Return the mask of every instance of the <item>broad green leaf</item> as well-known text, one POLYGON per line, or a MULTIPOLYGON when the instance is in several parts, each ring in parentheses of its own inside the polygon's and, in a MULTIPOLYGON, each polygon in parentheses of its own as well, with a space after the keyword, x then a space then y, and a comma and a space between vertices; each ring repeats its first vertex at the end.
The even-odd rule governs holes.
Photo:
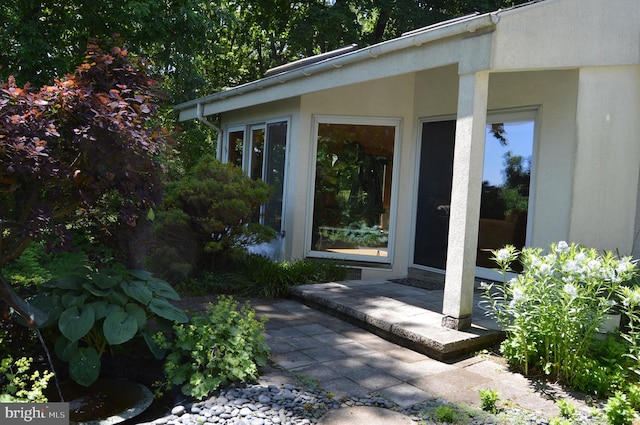
POLYGON ((54 346, 54 350, 57 357, 63 361, 68 362, 78 353, 78 343, 69 341, 67 338, 61 335, 57 338, 54 346))
POLYGON ((106 318, 103 324, 103 331, 105 338, 110 345, 118 345, 130 340, 134 337, 138 330, 138 324, 135 316, 130 314, 123 310, 111 314, 106 318))
POLYGON ((130 297, 144 305, 146 305, 150 302, 153 297, 153 294, 149 288, 145 284, 140 281, 131 280, 129 281, 123 281, 120 285, 124 292, 130 297))
POLYGON ((119 291, 114 291, 105 298, 111 303, 122 307, 127 304, 128 300, 129 302, 129 297, 125 294, 119 291))
POLYGON ((170 284, 165 281, 158 279, 154 278, 148 281, 148 287, 157 295, 163 298, 174 300, 179 300, 180 296, 170 284))
POLYGON ((71 341, 76 342, 87 334, 94 324, 95 320, 95 312, 92 305, 90 304, 83 306, 72 306, 61 313, 58 324, 61 333, 71 341))
POLYGON ((88 387, 96 381, 99 375, 100 369, 100 358, 96 349, 92 347, 87 348, 79 348, 78 353, 73 357, 69 363, 69 372, 72 379, 76 382, 86 387, 88 387))
POLYGON ((80 290, 81 286, 87 281, 87 278, 80 275, 75 274, 71 275, 63 276, 53 280, 46 284, 47 286, 51 285, 53 287, 66 290, 80 290))
POLYGON ((99 297, 105 297, 109 295, 112 291, 112 289, 102 289, 96 286, 92 283, 87 282, 81 286, 87 291, 93 295, 99 297))
POLYGON ((128 303, 125 307, 125 311, 136 318, 137 323, 139 329, 145 326, 147 322, 147 315, 145 309, 137 304, 133 303, 128 303))
POLYGON ((153 279, 152 274, 149 272, 145 270, 128 270, 129 274, 134 277, 141 280, 146 281, 153 279))
POLYGON ((181 310, 177 308, 164 299, 160 299, 154 298, 148 305, 149 309, 157 315, 166 319, 180 323, 186 323, 188 319, 185 313, 181 310))
POLYGON ((107 289, 112 288, 118 285, 122 281, 122 277, 118 274, 114 272, 108 272, 104 272, 96 273, 92 274, 91 279, 94 284, 98 287, 102 289, 107 289))
POLYGON ((114 311, 117 311, 121 309, 121 307, 110 303, 106 300, 100 300, 92 303, 95 313, 95 320, 98 321, 106 317, 114 311))
POLYGON ((75 292, 66 292, 61 295, 62 307, 67 308, 74 306, 80 306, 84 304, 86 300, 90 295, 85 292, 81 293, 75 292))

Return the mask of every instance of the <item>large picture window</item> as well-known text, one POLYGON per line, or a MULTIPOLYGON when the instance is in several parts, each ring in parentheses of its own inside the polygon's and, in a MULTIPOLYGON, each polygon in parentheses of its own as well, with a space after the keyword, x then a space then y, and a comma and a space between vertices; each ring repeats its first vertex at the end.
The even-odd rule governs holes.
POLYGON ((317 141, 311 250, 331 256, 389 262, 389 237, 391 209, 394 148, 396 141, 398 122, 385 120, 350 123, 327 119, 317 121, 317 141))

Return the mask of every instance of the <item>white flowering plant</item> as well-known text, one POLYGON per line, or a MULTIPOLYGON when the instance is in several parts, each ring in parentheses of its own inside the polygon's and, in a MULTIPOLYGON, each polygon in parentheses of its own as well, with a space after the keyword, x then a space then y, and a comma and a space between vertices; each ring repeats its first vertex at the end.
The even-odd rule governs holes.
MULTIPOLYGON (((505 280, 501 283, 483 284, 488 314, 495 318, 507 335, 500 349, 511 365, 527 374, 543 373, 571 386, 577 385, 582 373, 593 373, 594 365, 589 358, 601 322, 604 315, 621 306, 621 291, 636 277, 636 266, 630 257, 620 257, 610 252, 600 253, 596 250, 561 241, 551 245, 548 251, 537 248, 526 248, 519 252, 512 245, 493 251, 493 259, 505 280), (522 263, 522 272, 507 280, 511 266, 517 259, 522 263)), ((640 349, 634 353, 640 358, 640 349)), ((637 299, 640 304, 640 294, 637 299)))

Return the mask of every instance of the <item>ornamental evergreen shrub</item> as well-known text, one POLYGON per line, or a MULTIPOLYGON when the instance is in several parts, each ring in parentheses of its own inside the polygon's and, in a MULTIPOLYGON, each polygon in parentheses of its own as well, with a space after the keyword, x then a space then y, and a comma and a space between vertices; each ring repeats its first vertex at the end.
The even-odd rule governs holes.
POLYGON ((275 237, 275 231, 256 222, 256 215, 262 205, 268 201, 272 190, 264 181, 251 179, 238 167, 231 164, 224 164, 209 155, 203 157, 195 167, 180 180, 168 183, 162 209, 155 214, 154 233, 156 240, 156 245, 147 260, 147 266, 153 271, 168 279, 184 279, 191 276, 194 271, 212 271, 217 267, 221 266, 246 246, 269 241, 275 237))

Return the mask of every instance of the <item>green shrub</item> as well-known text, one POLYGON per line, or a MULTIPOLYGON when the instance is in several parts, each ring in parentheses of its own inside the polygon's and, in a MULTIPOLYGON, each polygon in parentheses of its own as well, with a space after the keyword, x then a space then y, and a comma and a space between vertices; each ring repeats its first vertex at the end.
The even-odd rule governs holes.
POLYGON ((184 394, 200 400, 206 397, 213 391, 229 382, 255 380, 258 376, 258 367, 266 365, 269 349, 264 336, 264 320, 257 320, 253 309, 246 302, 240 309, 233 297, 221 296, 215 306, 210 303, 205 315, 193 315, 189 323, 174 326, 175 339, 166 338, 162 333, 156 334, 155 339, 160 346, 168 350, 164 371, 167 378, 167 387, 171 388, 178 384, 184 394))
POLYGON ((157 212, 154 225, 154 232, 156 239, 156 246, 148 260, 148 266, 154 271, 171 271, 189 275, 192 270, 213 271, 237 251, 246 246, 272 240, 275 236, 275 231, 271 228, 259 224, 257 218, 260 206, 268 201, 272 190, 265 182, 253 179, 246 175, 241 168, 230 164, 223 164, 210 154, 201 158, 197 165, 178 181, 168 183, 161 211, 157 212), (170 264, 177 263, 177 267, 170 264))
POLYGON ((17 260, 9 264, 1 270, 6 279, 19 287, 24 287, 32 285, 38 285, 52 279, 71 272, 87 262, 87 256, 82 252, 71 252, 47 253, 43 242, 32 242, 25 250, 17 260))
POLYGON ((187 322, 187 317, 183 312, 171 304, 168 300, 178 300, 179 296, 167 282, 154 278, 149 272, 138 270, 110 269, 96 270, 89 267, 82 267, 77 273, 61 277, 40 285, 40 292, 29 300, 30 305, 49 315, 41 327, 53 327, 59 334, 55 343, 55 353, 61 360, 69 363, 70 377, 79 384, 89 386, 98 378, 100 370, 100 359, 107 349, 114 350, 136 337, 143 337, 150 350, 157 358, 161 358, 163 354, 154 343, 148 325, 150 320, 154 320, 156 326, 162 326, 163 321, 170 330, 172 322, 187 322))
POLYGON ((560 398, 557 402, 561 417, 567 419, 576 419, 578 416, 578 409, 576 405, 568 401, 561 399, 560 398))
POLYGON ((442 422, 449 423, 453 423, 457 420, 457 416, 455 411, 453 407, 446 405, 441 404, 437 406, 436 411, 436 416, 437 420, 442 422))
POLYGON ((609 425, 631 425, 635 416, 635 412, 632 407, 630 402, 625 394, 619 391, 614 394, 614 396, 608 399, 605 408, 605 412, 609 425))
POLYGON ((485 297, 489 302, 489 312, 505 330, 507 337, 502 346, 502 351, 510 364, 528 374, 532 372, 542 372, 571 386, 579 386, 584 389, 596 388, 600 395, 607 394, 612 384, 624 379, 624 373, 615 366, 620 363, 610 351, 596 355, 592 353, 599 323, 603 315, 619 305, 619 289, 635 278, 636 268, 630 257, 620 258, 610 252, 600 254, 594 249, 587 249, 574 244, 561 242, 552 245, 548 254, 537 248, 525 248, 520 254, 511 245, 493 252, 494 258, 504 276, 519 255, 523 266, 523 273, 501 285, 495 284, 485 285, 485 297))
POLYGON ((635 383, 628 386, 626 390, 627 395, 630 403, 633 409, 640 412, 640 384, 635 383))
POLYGON ((252 296, 271 299, 285 296, 291 286, 342 280, 346 277, 347 270, 336 262, 312 260, 296 260, 277 262, 256 254, 248 254, 237 257, 233 265, 233 271, 220 276, 216 280, 214 288, 219 291, 247 297, 252 296))
POLYGON ((480 396, 480 406, 482 410, 488 412, 493 413, 497 413, 497 402, 499 399, 499 394, 496 390, 492 389, 479 389, 478 392, 480 396))

